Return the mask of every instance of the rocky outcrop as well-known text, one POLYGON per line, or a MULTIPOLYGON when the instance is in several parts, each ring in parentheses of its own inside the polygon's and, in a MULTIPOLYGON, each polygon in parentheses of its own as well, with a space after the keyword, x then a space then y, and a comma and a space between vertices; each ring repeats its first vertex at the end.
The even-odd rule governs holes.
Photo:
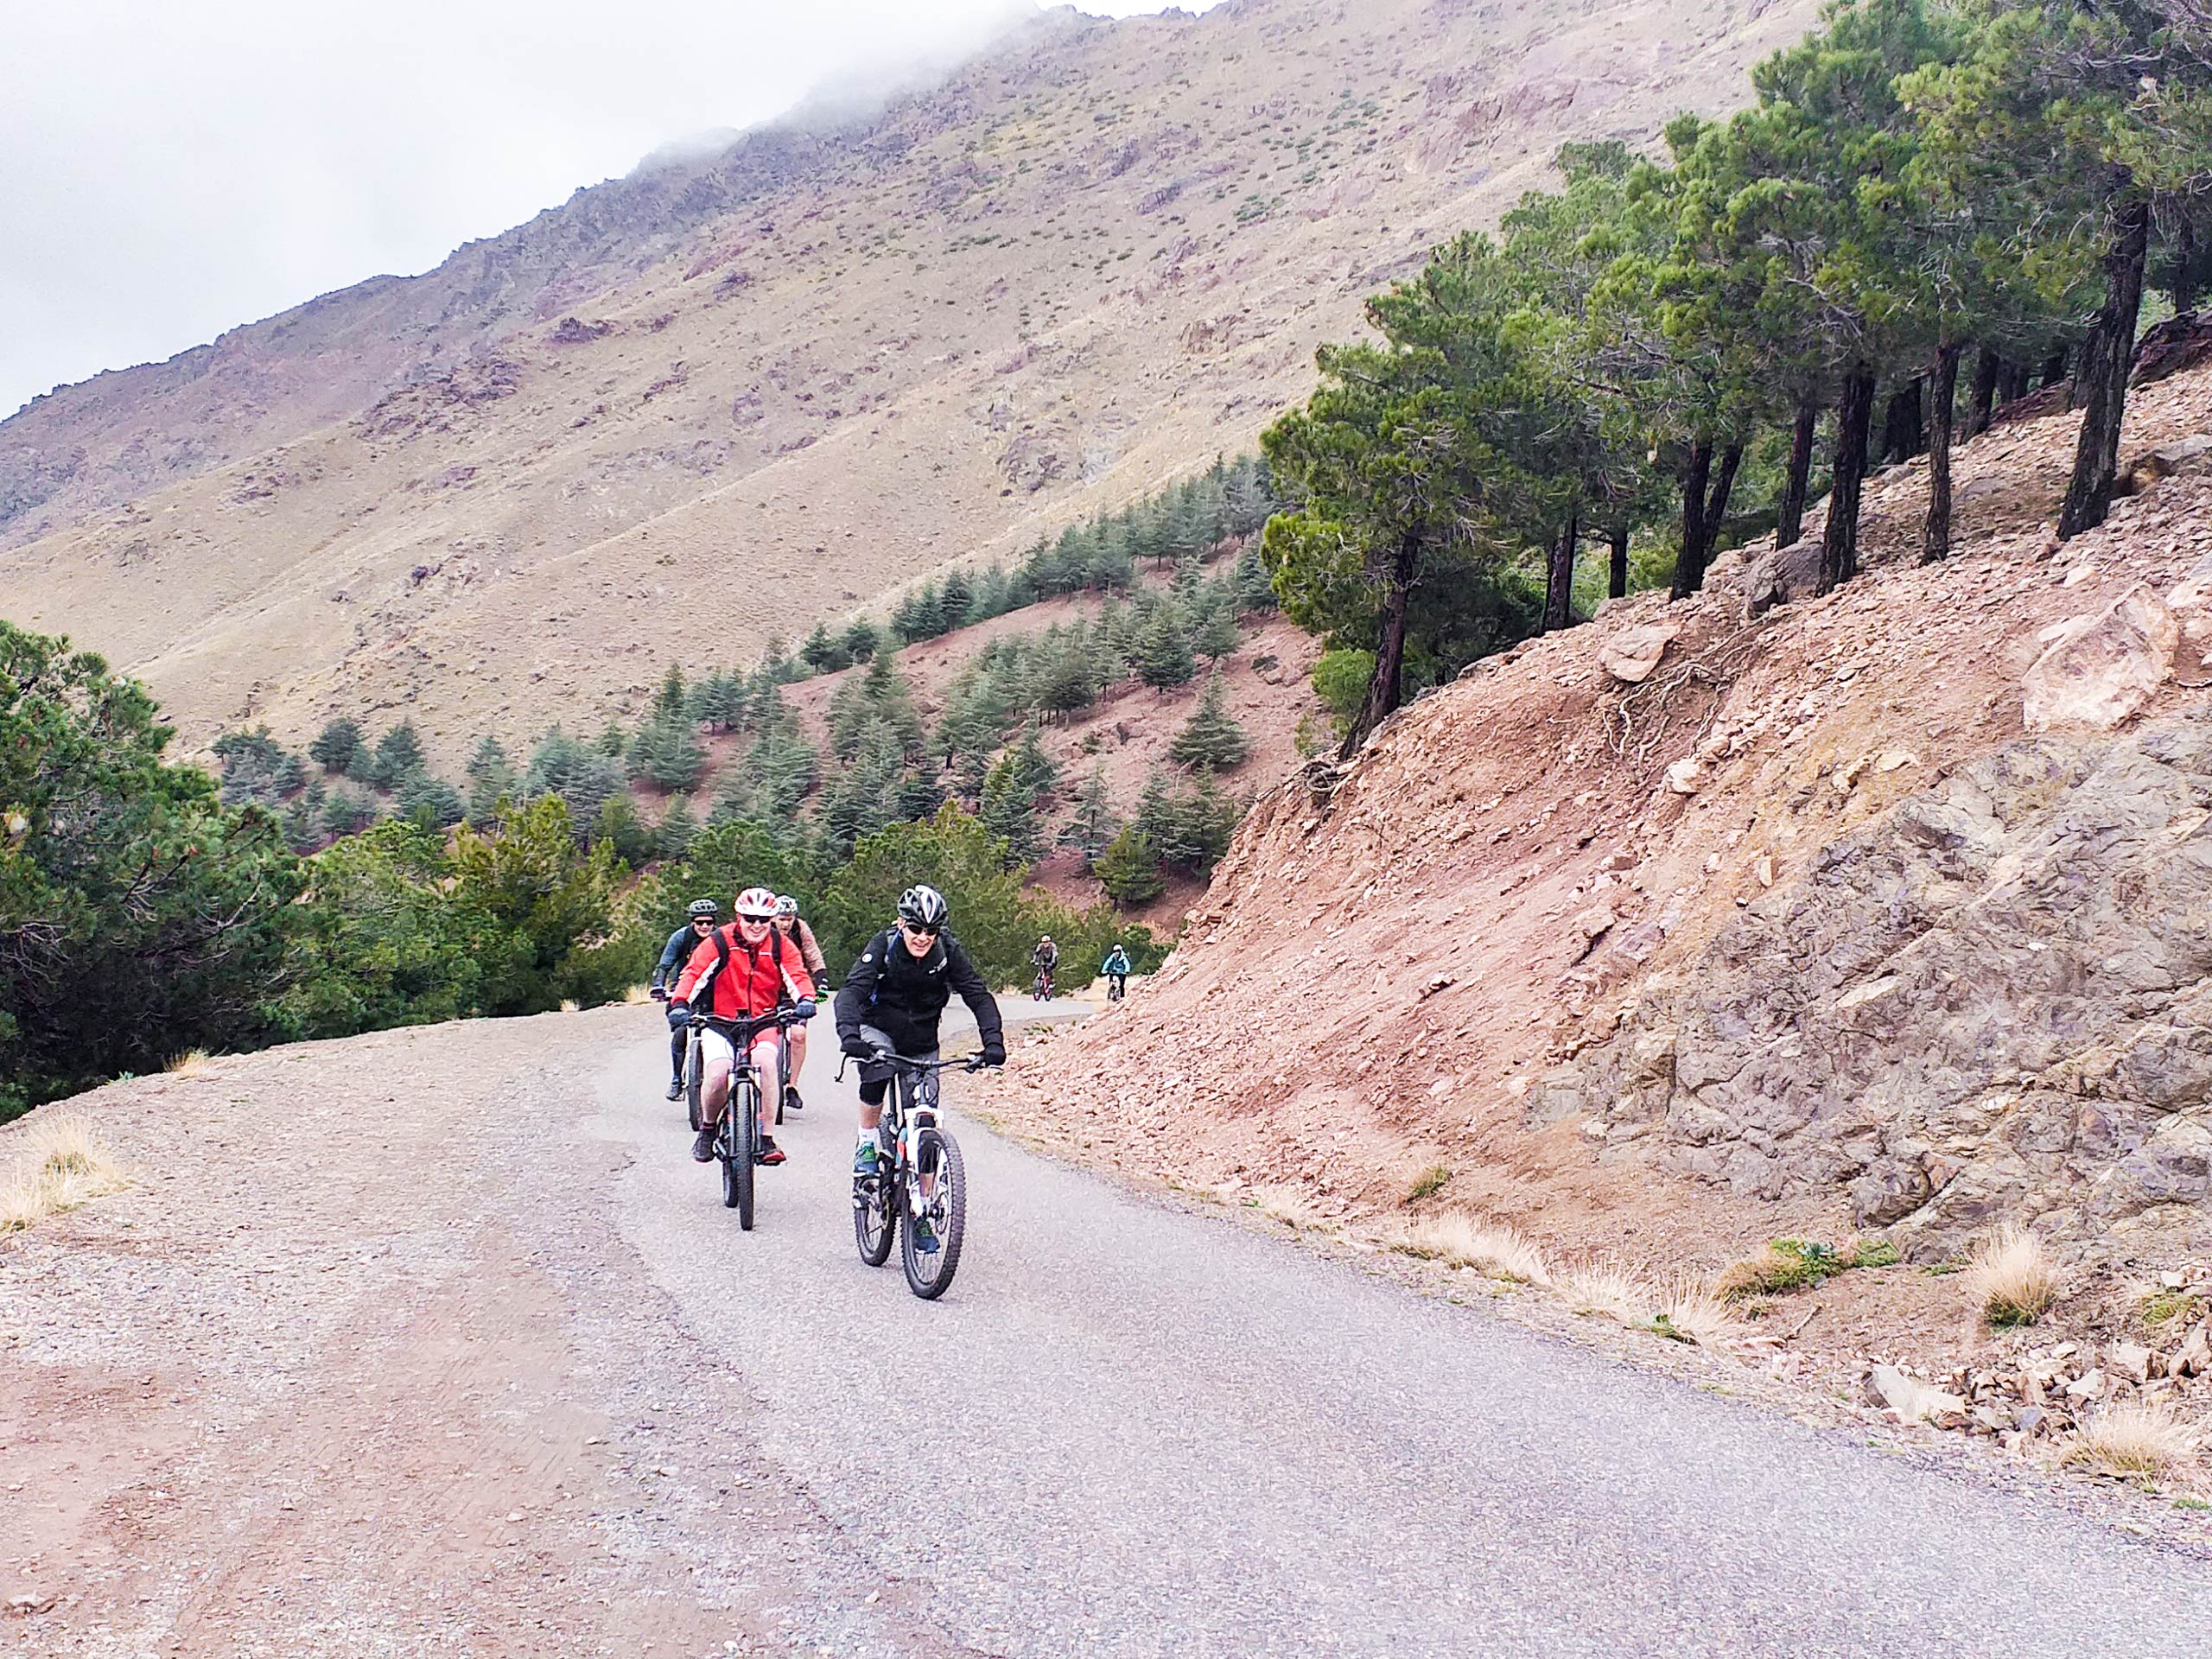
POLYGON ((2042 636, 2045 648, 2024 677, 2024 723, 2031 733, 2063 728, 2110 729, 2139 711, 2171 674, 2179 633, 2171 609, 2145 586, 2138 583, 2101 612, 2056 623, 2042 636))
POLYGON ((1637 1143, 1667 1168, 1763 1198, 1820 1189, 1847 1192, 1859 1225, 1898 1225, 1900 1238, 1948 1244, 1998 1216, 2044 1216, 2048 1230, 2080 1234, 2212 1196, 2212 711, 2172 715, 2119 737, 2041 735, 2001 748, 1822 849, 1798 880, 1760 895, 1685 967, 1648 982, 1605 1039, 1545 1076, 1535 1109, 1542 1116, 1587 1114, 1612 1144, 1637 1143))

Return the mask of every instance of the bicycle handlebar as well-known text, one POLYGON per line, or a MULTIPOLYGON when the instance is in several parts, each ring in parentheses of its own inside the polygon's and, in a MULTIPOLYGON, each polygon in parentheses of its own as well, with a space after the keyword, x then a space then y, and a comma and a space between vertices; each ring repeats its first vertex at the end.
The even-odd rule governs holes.
POLYGON ((817 1011, 816 1005, 810 1001, 779 1008, 770 1014, 729 1018, 692 1011, 689 1023, 692 1027, 748 1027, 756 1031, 772 1025, 782 1030, 811 1020, 817 1011))
POLYGON ((943 1059, 925 1061, 899 1055, 890 1051, 879 1049, 866 1058, 842 1052, 836 1080, 842 1082, 848 1062, 887 1065, 908 1073, 939 1072, 957 1067, 972 1073, 985 1069, 986 1062, 980 1052, 963 1059, 943 1059))

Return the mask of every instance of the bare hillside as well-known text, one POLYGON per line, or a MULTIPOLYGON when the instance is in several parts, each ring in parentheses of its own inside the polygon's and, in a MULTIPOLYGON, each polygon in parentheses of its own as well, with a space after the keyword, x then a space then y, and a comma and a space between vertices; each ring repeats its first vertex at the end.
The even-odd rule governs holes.
POLYGON ((641 692, 678 632, 706 625, 741 647, 849 607, 956 556, 1009 548, 1239 448, 1307 386, 1314 345, 1356 327, 1362 297, 1459 227, 1493 222, 1566 137, 1649 137, 1670 112, 1739 101, 1747 67, 1807 26, 1809 1, 1716 9, 1678 0, 1517 0, 1489 7, 1417 0, 1239 0, 1205 14, 1104 22, 1059 13, 858 131, 754 135, 721 158, 604 186, 413 281, 379 279, 228 335, 205 351, 56 393, 0 429, 0 613, 95 645, 148 680, 193 741, 251 717, 295 738, 333 713, 407 709, 449 751, 476 734, 601 715, 641 692))
MULTIPOLYGON (((2138 394, 2122 461, 2170 444, 2106 526, 2061 547, 2045 531, 2073 450, 2075 416, 2001 426, 1959 454, 1960 552, 1935 567, 1915 560, 1926 476, 1918 463, 1885 474, 1869 492, 1870 573, 1823 600, 1809 597, 1809 546, 1728 556, 1700 597, 1671 607, 1656 592, 1609 605, 1597 620, 1488 660, 1389 721, 1332 788, 1286 784, 1249 818, 1166 969, 1139 995, 1024 1060, 1007 1110, 1040 1134, 1235 1199, 1294 1190, 1302 1211, 1374 1232, 1445 1210, 1522 1227, 1554 1252, 1621 1254, 1645 1268, 1713 1270, 1783 1236, 1830 1240, 1878 1230, 1919 1266, 1943 1267, 2001 1222, 2031 1223, 2064 1261, 2063 1320, 2152 1349, 2182 1331, 2145 1331, 2136 1299, 2212 1277, 2212 958, 2203 928, 2212 880, 2205 804, 2212 798, 2212 378, 2196 371, 2138 394)), ((1842 1344, 1842 1363, 1898 1352, 2020 1365, 2023 1343, 1977 1338, 1964 1280, 1904 1271, 1831 1284, 1814 1341, 1842 1344)), ((2111 1367, 2064 1403, 2093 1411, 2111 1367)), ((2078 1374, 2099 1366, 2094 1345, 2061 1354, 2078 1374)))

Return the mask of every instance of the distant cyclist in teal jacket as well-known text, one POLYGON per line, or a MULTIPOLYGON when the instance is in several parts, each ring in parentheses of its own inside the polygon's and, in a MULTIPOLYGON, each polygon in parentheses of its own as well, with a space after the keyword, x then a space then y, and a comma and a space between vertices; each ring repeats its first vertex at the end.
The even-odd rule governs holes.
POLYGON ((1132 964, 1123 948, 1116 943, 1103 959, 1101 972, 1109 979, 1109 1000, 1119 1000, 1125 995, 1127 979, 1132 969, 1132 964))

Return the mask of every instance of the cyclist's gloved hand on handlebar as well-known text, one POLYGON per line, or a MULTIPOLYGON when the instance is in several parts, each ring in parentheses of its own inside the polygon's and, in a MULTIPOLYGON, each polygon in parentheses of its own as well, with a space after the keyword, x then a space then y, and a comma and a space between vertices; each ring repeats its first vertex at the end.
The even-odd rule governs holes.
POLYGON ((802 1022, 810 1020, 817 1014, 817 1005, 811 999, 800 999, 795 1003, 793 1012, 795 1019, 802 1022))
POLYGON ((814 974, 812 977, 817 998, 825 1000, 828 996, 830 989, 830 975, 825 971, 814 974))
POLYGON ((841 1050, 845 1055, 861 1060, 874 1059, 875 1052, 874 1047, 858 1031, 841 1035, 841 1050))
POLYGON ((693 1011, 689 1004, 671 1000, 666 1005, 665 1016, 671 1029, 681 1029, 688 1026, 692 1017, 693 1011))
POLYGON ((982 1065, 986 1067, 999 1067, 1006 1065, 1007 1052, 1002 1042, 990 1042, 985 1044, 982 1049, 980 1058, 982 1065))

